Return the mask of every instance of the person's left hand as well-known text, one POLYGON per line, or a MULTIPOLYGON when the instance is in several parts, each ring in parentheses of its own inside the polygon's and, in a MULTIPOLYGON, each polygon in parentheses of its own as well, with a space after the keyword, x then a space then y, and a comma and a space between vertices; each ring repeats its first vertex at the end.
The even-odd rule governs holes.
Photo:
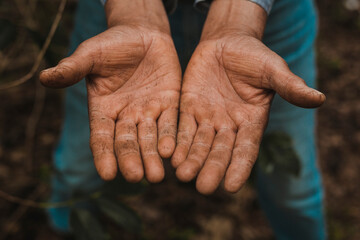
POLYGON ((248 34, 239 33, 219 34, 220 37, 202 41, 198 46, 189 63, 184 76, 180 105, 180 120, 176 147, 172 160, 172 164, 176 169, 176 174, 179 179, 186 182, 192 180, 198 175, 196 186, 200 193, 209 194, 216 190, 225 175, 225 189, 230 192, 238 191, 250 175, 251 169, 257 158, 259 147, 268 119, 271 102, 275 92, 289 102, 301 107, 318 107, 324 102, 325 96, 317 91, 306 86, 305 82, 291 72, 282 58, 270 50, 257 38, 248 34))

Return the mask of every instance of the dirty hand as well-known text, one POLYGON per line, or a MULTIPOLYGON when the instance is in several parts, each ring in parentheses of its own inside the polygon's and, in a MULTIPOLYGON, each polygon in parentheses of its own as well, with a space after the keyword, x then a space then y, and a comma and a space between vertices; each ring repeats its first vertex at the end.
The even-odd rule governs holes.
POLYGON ((86 77, 90 126, 90 145, 98 172, 103 179, 110 180, 117 175, 117 164, 125 179, 131 182, 138 182, 144 177, 144 171, 149 182, 160 182, 164 176, 164 170, 161 157, 166 158, 171 156, 175 148, 175 144, 181 77, 181 71, 176 52, 170 34, 169 24, 161 0, 155 0, 150 4, 145 4, 146 0, 136 1, 129 0, 123 1, 108 0, 106 4, 106 11, 109 29, 102 33, 82 43, 71 56, 62 60, 56 67, 43 71, 40 76, 41 82, 48 87, 66 87, 74 84, 86 77))
POLYGON ((318 107, 324 102, 325 96, 321 93, 306 86, 305 82, 291 72, 283 59, 264 45, 261 39, 266 20, 266 12, 256 4, 246 1, 219 0, 212 3, 203 31, 202 38, 189 63, 184 76, 180 105, 180 119, 177 140, 177 145, 172 160, 172 164, 176 169, 176 175, 182 181, 190 181, 197 176, 196 188, 200 193, 209 194, 216 190, 221 181, 225 178, 224 187, 228 192, 237 192, 246 181, 257 158, 260 143, 267 124, 271 102, 275 92, 292 104, 307 108, 318 107))

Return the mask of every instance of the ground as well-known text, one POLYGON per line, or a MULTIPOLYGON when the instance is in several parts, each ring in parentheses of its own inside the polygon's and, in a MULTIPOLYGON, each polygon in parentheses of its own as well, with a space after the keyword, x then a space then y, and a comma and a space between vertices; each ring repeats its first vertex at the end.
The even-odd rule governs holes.
MULTIPOLYGON (((346 239, 353 240, 360 239, 360 191, 359 187, 360 177, 360 84, 360 12, 345 10, 342 1, 332 1, 318 0, 320 15, 320 31, 317 44, 319 73, 318 81, 320 90, 326 94, 328 100, 318 111, 317 129, 319 153, 319 163, 323 176, 326 194, 325 198, 329 238, 335 240, 346 239)), ((166 164, 168 175, 163 183, 149 186, 144 194, 121 199, 138 212, 144 222, 146 239, 199 239, 210 240, 243 239, 247 240, 258 239, 273 239, 273 233, 258 203, 256 193, 249 184, 234 196, 220 189, 211 197, 205 197, 195 192, 193 183, 183 184, 177 181, 170 166, 166 164)), ((0 92, 0 190, 31 201, 46 201, 50 191, 49 178, 51 171, 51 155, 58 139, 62 121, 62 110, 63 91, 45 89, 37 84, 35 77, 23 85, 0 92)), ((0 239, 71 239, 73 238, 56 233, 48 227, 44 210, 15 203, 0 193, 0 239)), ((4 72, 2 67, 5 60, 0 60, 0 83, 16 78, 27 72, 32 63, 36 49, 29 48, 27 41, 22 45, 25 50, 17 49, 19 57, 6 66, 4 72)), ((70 16, 76 5, 71 0, 65 13, 70 16)), ((137 239, 130 234, 117 233, 124 239, 137 239)), ((0 13, 0 19, 9 17, 4 9, 0 13)), ((16 4, 8 4, 8 8, 16 8, 16 4)), ((65 52, 61 47, 57 52, 65 52)), ((55 5, 51 11, 56 11, 55 5)), ((45 34, 48 28, 44 28, 45 34)))

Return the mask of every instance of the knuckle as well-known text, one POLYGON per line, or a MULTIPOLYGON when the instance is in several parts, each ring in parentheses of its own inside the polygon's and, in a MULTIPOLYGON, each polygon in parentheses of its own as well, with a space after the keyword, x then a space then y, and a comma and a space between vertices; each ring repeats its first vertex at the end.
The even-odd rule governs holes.
POLYGON ((116 142, 115 147, 116 147, 116 151, 118 156, 124 156, 126 155, 135 153, 135 154, 139 153, 139 147, 136 141, 132 140, 124 140, 116 142))
POLYGON ((213 159, 209 159, 208 162, 208 166, 213 166, 220 169, 226 168, 227 164, 226 165, 225 161, 221 161, 213 159))
POLYGON ((205 148, 205 150, 210 150, 211 146, 211 144, 205 142, 199 141, 195 142, 191 145, 194 146, 196 148, 205 148))

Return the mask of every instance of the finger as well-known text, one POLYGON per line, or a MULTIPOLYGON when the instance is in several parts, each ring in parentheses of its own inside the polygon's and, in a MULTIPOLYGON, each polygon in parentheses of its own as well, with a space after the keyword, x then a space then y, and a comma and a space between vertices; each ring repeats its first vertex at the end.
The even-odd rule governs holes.
POLYGON ((177 137, 177 145, 171 161, 173 167, 176 168, 185 160, 188 154, 191 145, 195 135, 197 127, 196 121, 195 121, 194 117, 186 113, 181 113, 180 115, 179 126, 177 137))
POLYGON ((322 105, 326 99, 325 95, 318 91, 307 86, 304 80, 292 73, 285 62, 283 60, 278 64, 274 64, 269 76, 270 82, 272 89, 276 91, 280 96, 290 103, 300 107, 307 108, 313 108, 318 107, 322 105))
POLYGON ((176 142, 176 138, 175 140, 176 135, 177 125, 178 109, 172 108, 164 111, 161 115, 158 120, 158 149, 161 156, 161 157, 166 158, 170 158, 173 153, 175 148, 176 142))
POLYGON ((203 194, 211 194, 216 190, 224 176, 230 160, 235 139, 236 136, 234 131, 229 128, 221 128, 217 133, 215 137, 214 142, 209 155, 206 161, 197 178, 196 187, 199 192, 203 194))
POLYGON ((137 128, 135 123, 131 120, 122 120, 117 122, 116 123, 115 145, 115 149, 116 155, 118 160, 119 168, 124 178, 129 182, 138 182, 142 180, 144 175, 142 160, 141 160, 139 147, 137 139, 137 128))
POLYGON ((224 186, 226 191, 234 193, 239 191, 249 177, 254 164, 257 158, 261 141, 265 126, 257 124, 252 125, 244 126, 240 128, 237 134, 235 145, 233 150, 231 162, 226 173, 224 186))
POLYGON ((155 120, 148 118, 139 123, 138 128, 138 135, 141 152, 142 157, 145 170, 146 177, 149 182, 156 183, 162 181, 164 177, 164 169, 163 165, 162 160, 159 155, 157 149, 157 129, 156 125, 155 120))
POLYGON ((86 76, 91 73, 94 65, 94 60, 89 52, 91 48, 87 46, 89 45, 82 43, 72 55, 60 61, 58 65, 52 68, 46 69, 41 72, 39 78, 42 84, 48 87, 57 88, 62 88, 70 86, 80 81, 86 76))
POLYGON ((176 171, 176 175, 179 180, 186 182, 190 181, 195 178, 199 171, 203 165, 210 151, 211 146, 215 136, 215 131, 214 127, 207 124, 200 124, 197 131, 193 142, 190 149, 189 154, 185 161, 180 164, 176 171))
POLYGON ((102 179, 107 180, 111 180, 115 178, 117 173, 117 168, 116 159, 114 153, 114 130, 115 124, 113 119, 109 118, 97 113, 90 112, 90 147, 93 154, 94 160, 95 165, 98 172, 102 179))

